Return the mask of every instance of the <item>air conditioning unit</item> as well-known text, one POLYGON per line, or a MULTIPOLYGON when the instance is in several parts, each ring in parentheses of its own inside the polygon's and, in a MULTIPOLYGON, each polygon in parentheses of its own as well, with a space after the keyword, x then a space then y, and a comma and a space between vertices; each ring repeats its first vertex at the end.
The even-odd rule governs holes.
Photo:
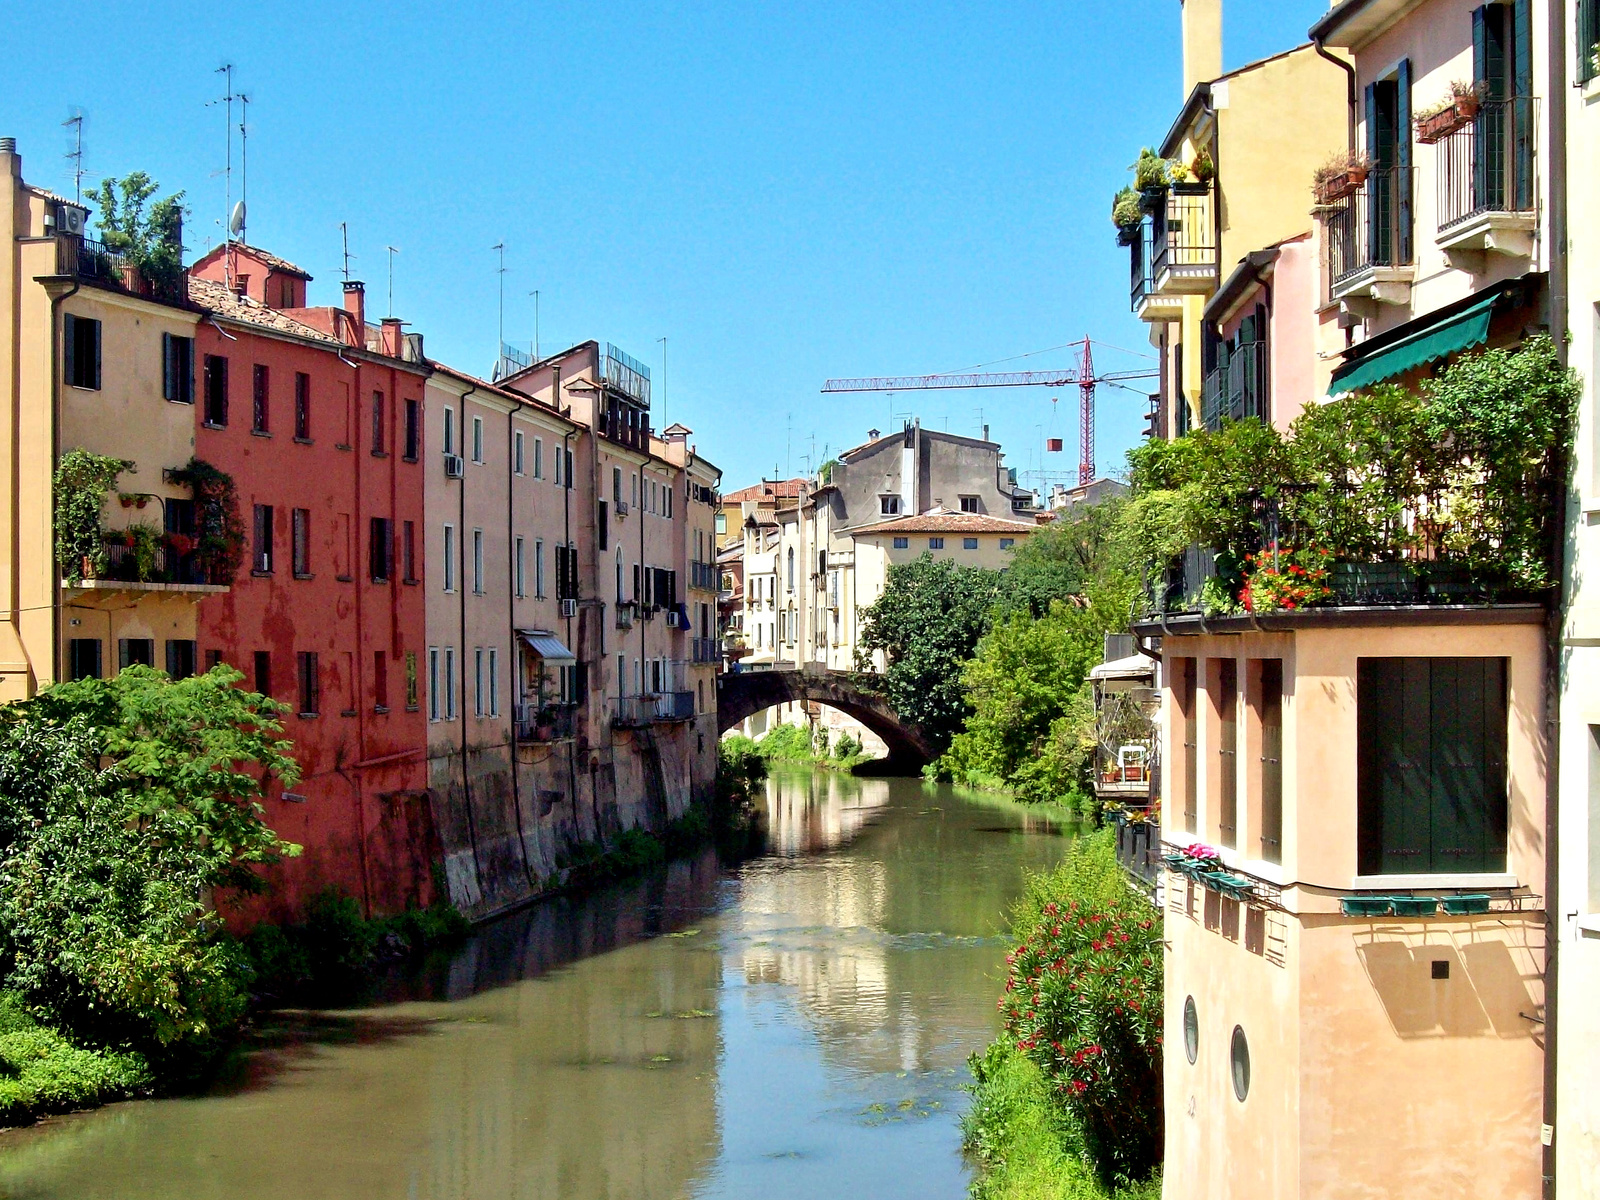
POLYGON ((68 204, 57 205, 56 222, 57 232, 80 237, 84 236, 88 213, 86 209, 68 204))
POLYGON ((449 454, 444 454, 444 461, 445 471, 447 478, 462 478, 464 473, 464 460, 461 455, 449 454))
POLYGON ((624 517, 629 514, 629 503, 618 500, 615 504, 616 513, 618 517, 624 517))
POLYGON ((565 598, 560 600, 560 613, 563 618, 573 618, 577 616, 578 606, 578 601, 574 598, 565 598))
POLYGON ((675 610, 669 609, 666 615, 666 622, 669 627, 674 628, 679 628, 683 627, 679 613, 675 610))

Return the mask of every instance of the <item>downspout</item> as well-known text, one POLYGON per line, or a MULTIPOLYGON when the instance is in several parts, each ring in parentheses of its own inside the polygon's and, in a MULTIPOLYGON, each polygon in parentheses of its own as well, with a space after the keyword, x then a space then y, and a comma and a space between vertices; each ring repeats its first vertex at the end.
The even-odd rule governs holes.
MULTIPOLYGON (((52 380, 51 411, 51 456, 52 470, 60 460, 61 352, 60 336, 61 320, 60 307, 65 300, 76 294, 82 286, 75 277, 71 289, 51 299, 51 376, 52 380)), ((63 679, 61 643, 63 604, 59 573, 61 564, 52 564, 52 640, 51 661, 52 681, 63 679)), ((21 607, 15 590, 12 621, 21 644, 20 615, 21 607)), ((56 537, 54 499, 52 495, 51 518, 51 556, 53 560, 56 537)), ((13 431, 14 478, 16 478, 16 447, 20 442, 14 420, 13 431)), ((108 646, 108 652, 115 648, 108 646)))
MULTIPOLYGON (((463 468, 458 484, 457 562, 455 571, 458 599, 459 624, 460 674, 464 678, 467 647, 466 636, 465 548, 467 531, 465 525, 465 492, 466 472, 463 468)), ((481 901, 483 894, 483 877, 476 830, 468 758, 468 737, 465 687, 460 694, 460 741, 461 773, 469 839, 481 901)), ((460 438, 466 439, 466 399, 478 389, 473 383, 460 398, 461 406, 460 438)), ((451 698, 455 696, 455 675, 453 671, 447 684, 451 698)))
MULTIPOLYGON (((1552 1198, 1557 1194, 1558 1040, 1559 943, 1562 935, 1560 877, 1560 789, 1562 618, 1570 595, 1564 594, 1546 615, 1547 756, 1545 844, 1545 922, 1543 1124, 1549 1135, 1541 1137, 1543 1195, 1552 1198)), ((1550 333, 1561 366, 1568 366, 1569 323, 1567 109, 1565 4, 1552 2, 1548 7, 1547 83, 1550 151, 1549 312, 1550 333)), ((1570 511, 1569 464, 1564 461, 1559 479, 1570 511)), ((1563 519, 1556 534, 1564 545, 1567 521, 1563 519)))
POLYGON ((515 542, 514 505, 516 470, 514 425, 517 408, 514 402, 507 415, 508 442, 507 508, 508 596, 508 663, 515 686, 509 689, 513 702, 508 741, 514 810, 524 871, 531 892, 537 892, 537 887, 528 859, 525 831, 521 812, 516 729, 516 704, 522 677, 519 669, 520 653, 516 630, 517 569, 515 542))
POLYGON ((1347 75, 1347 128, 1348 148, 1352 153, 1356 150, 1357 138, 1358 85, 1356 71, 1353 64, 1328 52, 1322 38, 1313 39, 1313 48, 1318 55, 1341 69, 1347 75))

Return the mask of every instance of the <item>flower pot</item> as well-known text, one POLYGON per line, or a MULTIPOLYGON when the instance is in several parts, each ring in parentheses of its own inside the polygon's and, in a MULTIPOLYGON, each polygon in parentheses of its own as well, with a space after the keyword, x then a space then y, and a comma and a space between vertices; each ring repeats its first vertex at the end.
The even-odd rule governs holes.
POLYGON ((122 507, 127 508, 131 507, 134 502, 133 496, 121 496, 119 499, 122 507))
POLYGON ((1479 111, 1481 104, 1480 100, 1476 95, 1456 96, 1453 105, 1453 110, 1460 121, 1464 124, 1474 119, 1479 111))
POLYGON ((1354 195, 1365 183, 1368 173, 1366 167, 1352 167, 1339 174, 1323 178, 1315 183, 1315 192, 1318 203, 1325 206, 1336 204, 1354 195))
POLYGON ((1425 117, 1419 118, 1415 122, 1417 140, 1425 144, 1435 144, 1462 128, 1472 120, 1477 111, 1477 103, 1475 99, 1470 100, 1471 109, 1463 116, 1464 106, 1469 102, 1464 98, 1451 107, 1425 117))

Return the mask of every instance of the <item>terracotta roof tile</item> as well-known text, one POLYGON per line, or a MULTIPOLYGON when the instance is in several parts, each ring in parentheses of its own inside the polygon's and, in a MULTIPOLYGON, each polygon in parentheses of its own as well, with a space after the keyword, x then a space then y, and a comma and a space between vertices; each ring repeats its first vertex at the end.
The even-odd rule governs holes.
POLYGON ((724 503, 737 503, 785 498, 793 499, 798 497, 801 489, 807 481, 801 477, 777 481, 766 481, 723 495, 722 499, 724 503))
POLYGON ((916 516, 906 517, 850 530, 853 536, 867 536, 881 534, 930 533, 962 533, 966 534, 993 533, 1013 535, 1031 533, 1036 527, 1032 522, 1006 520, 980 514, 934 511, 916 516))
POLYGON ((273 331, 342 348, 343 343, 316 329, 278 311, 236 294, 221 283, 191 276, 188 281, 190 301, 222 318, 258 325, 273 331))

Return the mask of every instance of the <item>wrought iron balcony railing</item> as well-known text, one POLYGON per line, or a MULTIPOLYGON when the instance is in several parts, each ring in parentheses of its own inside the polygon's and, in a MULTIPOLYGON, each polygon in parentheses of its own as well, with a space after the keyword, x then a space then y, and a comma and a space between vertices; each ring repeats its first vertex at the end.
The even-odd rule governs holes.
POLYGON ((1535 101, 1530 96, 1483 103, 1473 120, 1436 143, 1438 191, 1438 226, 1441 233, 1484 213, 1531 213, 1536 210, 1535 101))
POLYGON ((1413 170, 1399 167, 1371 171, 1362 185, 1347 199, 1323 210, 1328 249, 1328 276, 1331 289, 1374 268, 1396 268, 1414 264, 1413 170))

